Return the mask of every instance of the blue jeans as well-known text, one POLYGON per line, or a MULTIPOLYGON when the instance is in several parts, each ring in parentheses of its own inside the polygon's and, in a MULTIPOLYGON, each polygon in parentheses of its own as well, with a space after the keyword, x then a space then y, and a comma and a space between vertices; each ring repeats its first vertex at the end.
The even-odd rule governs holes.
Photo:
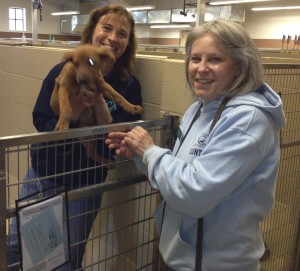
MULTIPOLYGON (((102 195, 99 195, 87 197, 71 201, 68 203, 69 219, 69 231, 70 235, 71 255, 70 264, 65 264, 56 271, 70 271, 82 268, 82 262, 86 244, 86 240, 87 240, 95 218, 97 215, 101 202, 102 195)), ((19 253, 16 218, 14 217, 10 226, 10 235, 7 240, 7 246, 8 264, 12 264, 19 261, 19 253)), ((52 181, 42 180, 40 181, 27 183, 22 185, 20 189, 19 198, 22 198, 30 194, 40 191, 40 184, 44 190, 45 189, 52 187, 56 184, 52 181)), ((38 176, 34 169, 31 167, 25 176, 24 180, 36 179, 38 176)), ((67 254, 65 258, 68 258, 67 254)))

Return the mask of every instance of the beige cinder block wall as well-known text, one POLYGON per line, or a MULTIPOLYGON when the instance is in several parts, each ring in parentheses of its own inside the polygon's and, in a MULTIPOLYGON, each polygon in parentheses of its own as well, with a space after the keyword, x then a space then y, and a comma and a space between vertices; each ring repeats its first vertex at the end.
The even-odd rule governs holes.
POLYGON ((186 83, 185 74, 184 61, 175 59, 161 59, 157 58, 155 59, 143 57, 138 59, 135 72, 142 85, 145 114, 143 119, 147 119, 156 117, 160 117, 166 112, 181 116, 195 99, 192 94, 186 83))
POLYGON ((26 133, 34 133, 36 131, 32 123, 32 110, 43 79, 49 71, 51 67, 60 61, 63 50, 29 47, 0 46, 0 124, 0 136, 18 135, 26 133))

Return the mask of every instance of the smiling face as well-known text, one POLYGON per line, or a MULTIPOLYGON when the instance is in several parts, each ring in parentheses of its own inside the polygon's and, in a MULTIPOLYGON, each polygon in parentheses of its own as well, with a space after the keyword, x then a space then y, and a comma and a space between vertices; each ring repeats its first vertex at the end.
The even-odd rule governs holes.
POLYGON ((129 37, 131 32, 131 28, 130 24, 126 18, 117 14, 112 13, 108 13, 100 18, 95 28, 92 39, 92 44, 101 47, 106 47, 111 49, 117 59, 124 53, 127 47, 129 41, 129 37))
POLYGON ((224 95, 224 91, 226 92, 232 85, 236 77, 239 73, 239 67, 231 58, 228 52, 220 46, 216 38, 212 34, 208 33, 193 42, 191 49, 191 56, 188 65, 189 80, 195 94, 202 99, 205 104, 224 95))

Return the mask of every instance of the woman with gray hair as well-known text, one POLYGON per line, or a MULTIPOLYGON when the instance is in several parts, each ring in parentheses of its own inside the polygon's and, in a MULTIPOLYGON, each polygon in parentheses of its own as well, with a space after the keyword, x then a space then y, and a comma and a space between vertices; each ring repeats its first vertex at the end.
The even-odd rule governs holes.
POLYGON ((193 92, 199 99, 188 108, 181 121, 177 139, 173 151, 156 146, 147 131, 138 126, 127 132, 116 132, 110 133, 106 142, 111 149, 116 148, 116 153, 134 159, 141 170, 147 174, 152 187, 159 190, 163 199, 155 214, 157 228, 160 233, 160 252, 165 262, 171 270, 182 271, 200 270, 205 271, 258 271, 260 267, 260 259, 265 251, 259 225, 269 214, 273 204, 275 187, 278 172, 280 148, 278 132, 284 126, 285 120, 281 99, 267 84, 263 83, 263 69, 259 53, 252 40, 243 27, 233 22, 218 20, 209 22, 191 31, 186 42, 186 77, 189 85, 193 92))

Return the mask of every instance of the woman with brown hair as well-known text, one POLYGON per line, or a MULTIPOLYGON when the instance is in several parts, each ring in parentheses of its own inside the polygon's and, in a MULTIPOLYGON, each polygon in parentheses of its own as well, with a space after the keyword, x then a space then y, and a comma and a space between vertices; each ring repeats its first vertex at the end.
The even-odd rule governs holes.
MULTIPOLYGON (((113 68, 110 63, 104 63, 102 70, 105 81, 132 104, 141 105, 142 101, 140 83, 132 73, 133 72, 137 43, 134 29, 135 25, 133 17, 122 5, 113 4, 92 10, 83 32, 81 43, 109 48, 117 59, 113 68)), ((67 190, 72 190, 103 182, 107 175, 107 168, 101 166, 87 156, 83 146, 79 142, 73 145, 71 153, 64 148, 46 147, 46 143, 33 145, 31 151, 31 165, 24 179, 25 183, 21 186, 19 197, 21 198, 39 191, 39 187, 45 189, 64 184, 67 190)), ((101 203, 101 195, 97 195, 71 201, 69 203, 71 256, 70 263, 62 266, 56 270, 63 271, 68 271, 82 268, 82 262, 87 239, 101 203)), ((78 118, 88 103, 94 110, 99 117, 100 124, 104 124, 129 121, 140 119, 141 115, 132 115, 126 112, 113 101, 96 98, 92 91, 86 89, 78 94, 74 99, 77 105, 72 113, 71 129, 79 127, 78 118)), ((38 132, 53 131, 58 120, 58 116, 53 111, 50 105, 50 101, 56 78, 60 73, 65 63, 60 63, 51 70, 44 80, 33 111, 33 122, 38 132)), ((9 237, 7 242, 8 248, 8 262, 11 264, 19 261, 19 253, 16 220, 14 219, 11 225, 9 237)), ((111 156, 110 152, 106 146, 101 143, 97 145, 97 152, 107 158, 111 156)))

